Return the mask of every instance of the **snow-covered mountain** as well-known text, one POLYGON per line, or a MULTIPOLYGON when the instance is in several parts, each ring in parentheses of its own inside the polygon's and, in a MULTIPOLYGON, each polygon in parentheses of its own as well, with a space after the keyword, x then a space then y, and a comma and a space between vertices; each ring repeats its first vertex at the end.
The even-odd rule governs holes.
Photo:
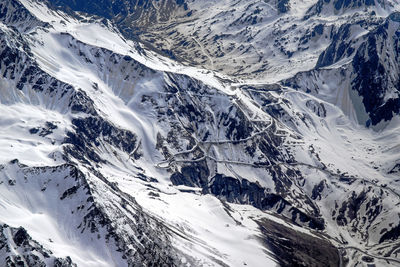
POLYGON ((0 260, 9 266, 370 266, 394 266, 399 264, 400 203, 399 96, 399 14, 397 1, 199 1, 134 1, 2 0, 0 4, 0 165, 0 260))

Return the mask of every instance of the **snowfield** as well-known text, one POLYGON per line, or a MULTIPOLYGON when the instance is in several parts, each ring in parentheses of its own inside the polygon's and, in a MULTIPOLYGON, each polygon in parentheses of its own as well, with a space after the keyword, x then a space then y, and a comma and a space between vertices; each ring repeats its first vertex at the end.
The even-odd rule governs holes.
MULTIPOLYGON (((270 266, 345 266, 364 266, 371 261, 377 266, 394 266, 400 262, 398 253, 400 202, 399 124, 398 113, 367 128, 374 110, 365 104, 362 85, 357 92, 353 87, 358 74, 354 59, 371 39, 376 28, 386 24, 390 37, 398 34, 398 22, 388 18, 397 3, 374 7, 337 9, 328 3, 319 9, 316 1, 290 1, 290 8, 283 13, 278 2, 252 1, 252 5, 239 1, 189 1, 187 5, 195 18, 179 21, 170 37, 172 52, 176 43, 187 35, 194 46, 191 52, 176 50, 180 56, 194 55, 181 62, 161 55, 139 42, 128 40, 112 22, 98 17, 52 9, 40 0, 5 0, 0 6, 0 226, 0 260, 9 264, 19 262, 25 266, 53 266, 59 261, 66 266, 270 266), (331 36, 342 32, 346 53, 338 53, 331 36), (343 30, 350 16, 356 21, 349 31, 343 30), (372 9, 376 10, 376 16, 363 24, 372 9), (220 34, 218 39, 207 32, 220 34), (226 49, 230 42, 236 48, 226 49)), ((382 91, 383 106, 399 97, 396 89, 382 91)), ((385 65, 385 72, 396 70, 394 62, 385 65)), ((398 80, 398 73, 391 72, 390 82, 398 80)), ((385 50, 395 49, 394 42, 385 44, 385 50)), ((149 28, 149 37, 162 28, 149 28)))

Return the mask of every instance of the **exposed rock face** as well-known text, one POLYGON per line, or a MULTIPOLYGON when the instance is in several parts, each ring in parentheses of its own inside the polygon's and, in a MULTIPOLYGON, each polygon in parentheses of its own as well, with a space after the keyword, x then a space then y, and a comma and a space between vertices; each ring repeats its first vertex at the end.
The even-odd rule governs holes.
POLYGON ((23 96, 33 92, 37 97, 31 101, 37 105, 42 105, 46 108, 53 109, 63 112, 71 111, 75 113, 82 112, 89 114, 94 114, 93 101, 87 97, 85 93, 78 89, 73 88, 71 85, 61 82, 40 69, 32 54, 27 41, 23 38, 21 33, 11 28, 7 28, 7 32, 0 29, 0 45, 1 49, 0 58, 2 66, 1 73, 3 79, 6 80, 9 90, 1 100, 2 104, 12 104, 20 102, 25 103, 28 99, 23 96), (41 98, 50 99, 46 102, 40 102, 41 98), (59 103, 65 103, 65 105, 57 104, 59 103))
POLYGON ((324 220, 321 218, 316 218, 320 214, 314 214, 310 215, 305 213, 293 206, 279 194, 268 193, 266 189, 261 187, 257 183, 252 183, 244 179, 241 182, 234 178, 230 177, 225 177, 219 174, 213 177, 212 182, 209 189, 205 189, 206 193, 208 191, 213 194, 224 198, 228 201, 233 203, 237 202, 243 204, 250 204, 262 210, 274 210, 279 214, 284 214, 292 219, 295 224, 306 225, 311 228, 320 230, 324 230, 324 220))
POLYGON ((316 4, 311 7, 307 12, 307 17, 315 15, 333 14, 342 13, 348 12, 354 10, 363 10, 361 9, 367 10, 370 8, 377 6, 381 6, 385 7, 385 3, 380 1, 366 0, 332 0, 334 1, 328 0, 318 0, 316 4))
POLYGON ((273 250, 276 255, 280 255, 279 260, 282 266, 340 266, 340 255, 335 247, 321 237, 317 236, 313 236, 297 232, 287 226, 268 220, 261 220, 259 223, 265 238, 264 242, 273 250))
POLYGON ((40 266, 42 267, 50 265, 60 267, 76 267, 77 265, 73 263, 70 257, 62 258, 53 257, 52 252, 46 249, 36 241, 32 239, 24 228, 13 228, 4 224, 0 226, 0 241, 1 261, 4 266, 21 266, 25 267, 34 266, 40 266), (4 259, 4 255, 6 255, 4 259))
MULTIPOLYGON (((138 263, 148 265, 164 265, 173 266, 177 264, 176 252, 168 246, 168 231, 163 224, 142 210, 133 197, 125 194, 102 177, 88 179, 76 166, 67 164, 55 167, 29 168, 15 162, 8 166, 3 166, 2 174, 9 172, 13 169, 16 173, 15 182, 12 186, 15 192, 23 192, 22 188, 28 184, 38 184, 38 186, 31 186, 29 201, 34 202, 36 197, 44 197, 49 192, 59 192, 43 207, 41 212, 48 214, 49 209, 53 209, 50 213, 58 213, 65 214, 70 217, 66 220, 61 216, 57 218, 59 225, 67 229, 82 242, 86 238, 96 239, 103 246, 117 249, 109 252, 120 256, 120 261, 125 258, 129 265, 134 266, 138 263), (105 191, 112 195, 106 198, 100 194, 105 191), (131 246, 140 240, 133 250, 131 246), (97 183, 94 179, 100 179, 97 183), (149 240, 147 236, 153 236, 149 240), (122 223, 117 225, 116 221, 122 223)), ((11 230, 12 239, 18 247, 26 247, 34 251, 39 244, 32 240, 23 227, 17 230, 11 230)), ((68 257, 67 259, 53 259, 56 266, 75 266, 68 257)), ((41 246, 44 258, 49 258, 51 253, 41 246)), ((47 261, 42 263, 33 256, 32 260, 38 260, 39 266, 47 266, 47 261)), ((10 261, 25 261, 17 257, 10 261)), ((28 260, 27 266, 33 266, 28 260)), ((32 257, 27 254, 27 258, 32 257)), ((88 250, 92 249, 89 245, 88 250)))
POLYGON ((400 33, 399 28, 399 23, 392 21, 390 18, 380 25, 365 38, 366 39, 358 49, 354 57, 352 64, 355 75, 352 85, 353 89, 357 91, 363 98, 363 103, 367 112, 369 113, 372 126, 382 121, 388 121, 392 119, 394 114, 398 114, 400 110, 400 102, 399 93, 400 88, 399 65, 397 60, 393 61, 392 58, 398 58, 400 52, 399 39, 400 33))
POLYGON ((333 37, 333 41, 319 57, 315 70, 300 73, 293 78, 285 81, 285 84, 307 91, 312 91, 318 93, 323 90, 324 83, 321 84, 314 79, 317 76, 325 77, 327 80, 329 76, 337 76, 341 79, 340 86, 349 91, 350 97, 355 106, 359 105, 358 101, 362 102, 362 108, 356 107, 356 111, 359 123, 368 126, 375 125, 389 121, 399 112, 399 67, 397 61, 391 60, 399 56, 398 23, 391 17, 396 17, 395 13, 383 20, 374 18, 370 20, 362 19, 356 23, 346 24, 340 27, 333 37), (369 32, 361 37, 357 38, 352 37, 351 32, 360 31, 360 26, 362 30, 369 30, 369 32), (341 62, 343 62, 343 67, 340 71, 332 66, 341 62), (367 115, 362 115, 363 111, 367 115))
POLYGON ((75 119, 71 121, 75 128, 75 132, 69 132, 66 139, 63 141, 67 144, 73 145, 65 150, 77 159, 88 162, 86 159, 96 162, 105 161, 95 152, 95 148, 100 145, 101 141, 105 142, 129 154, 133 151, 136 146, 136 138, 134 134, 126 130, 119 129, 107 121, 106 121, 100 117, 90 117, 82 119, 75 119))
POLYGON ((16 27, 20 29, 20 31, 25 32, 38 26, 47 26, 47 24, 43 22, 38 19, 27 10, 19 1, 15 0, 16 1, 3 1, 0 4, 0 21, 7 25, 16 27))

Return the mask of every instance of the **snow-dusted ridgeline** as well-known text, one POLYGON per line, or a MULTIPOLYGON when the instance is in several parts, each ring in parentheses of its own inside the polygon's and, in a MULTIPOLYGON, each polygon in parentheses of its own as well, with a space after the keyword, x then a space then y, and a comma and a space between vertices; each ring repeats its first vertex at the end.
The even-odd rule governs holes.
MULTIPOLYGON (((313 19, 304 22, 316 27, 309 41, 317 46, 294 54, 294 58, 307 54, 307 70, 322 62, 332 64, 296 76, 279 84, 238 81, 214 72, 187 66, 147 50, 141 44, 126 40, 110 22, 51 10, 42 2, 26 0, 6 0, 1 9, 1 77, 0 81, 2 120, 0 159, 3 164, 0 202, 1 222, 15 229, 23 227, 34 240, 53 253, 55 258, 38 258, 49 264, 59 257, 81 266, 165 265, 187 265, 272 266, 278 264, 321 264, 334 266, 347 261, 352 265, 373 260, 379 266, 397 264, 396 241, 398 237, 398 160, 396 115, 387 128, 378 132, 360 125, 360 114, 369 117, 348 83, 352 73, 342 75, 339 69, 355 59, 351 52, 330 62, 326 54, 338 46, 317 40, 328 33, 328 29, 336 29, 333 17, 324 22, 322 33, 313 19), (296 251, 287 254, 285 240, 276 238, 283 234, 296 239, 296 251), (339 91, 336 80, 339 75, 344 78, 339 91), (317 253, 307 256, 310 245, 317 253)), ((359 27, 343 40, 362 51, 367 32, 386 19, 375 18, 362 31, 359 27)), ((293 66, 284 60, 273 63, 284 73, 275 80, 292 76, 299 70, 285 71, 293 66)), ((301 5, 292 3, 291 8, 274 19, 290 16, 301 5)), ((389 35, 393 35, 396 16, 391 14, 389 35)), ((211 53, 205 58, 215 66, 219 59, 211 53)), ((335 15, 346 21, 348 11, 335 15)), ((28 256, 15 250, 12 255, 28 256)), ((201 51, 206 54, 208 47, 203 44, 201 51)), ((200 47, 203 41, 193 37, 200 47)), ((265 29, 277 27, 266 23, 265 29)), ((297 33, 292 29, 284 34, 297 33)), ((273 73, 265 69, 259 72, 273 73)))

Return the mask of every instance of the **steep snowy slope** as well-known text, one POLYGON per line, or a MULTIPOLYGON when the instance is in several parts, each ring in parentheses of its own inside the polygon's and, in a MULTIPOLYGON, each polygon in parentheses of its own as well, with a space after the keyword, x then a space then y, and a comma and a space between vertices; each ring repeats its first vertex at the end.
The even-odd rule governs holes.
MULTIPOLYGON (((398 264, 399 213, 398 119, 396 106, 391 104, 397 97, 397 63, 390 61, 398 52, 396 12, 385 18, 392 6, 378 9, 375 16, 369 19, 355 7, 342 4, 330 17, 318 17, 329 8, 316 8, 313 3, 255 1, 251 4, 242 2, 176 2, 176 10, 167 18, 160 18, 158 27, 172 18, 181 18, 179 14, 192 11, 187 21, 174 25, 192 34, 188 23, 193 23, 193 38, 187 39, 197 44, 209 63, 197 62, 196 50, 181 44, 170 51, 180 54, 186 63, 224 69, 224 74, 185 65, 151 51, 144 45, 124 38, 109 20, 53 9, 43 1, 25 0, 7 0, 0 3, 1 120, 0 221, 3 226, 4 244, 14 248, 16 231, 23 232, 31 253, 18 249, 1 251, 1 257, 28 262, 32 258, 50 265, 57 260, 80 266, 135 266, 139 265, 236 266, 316 266, 365 265, 372 262, 378 266, 398 264), (218 58, 219 42, 229 42, 259 49, 255 44, 280 55, 277 61, 268 55, 269 67, 261 68, 262 61, 252 61, 251 49, 242 55, 250 62, 232 64, 225 59, 239 59, 240 48, 218 58), (225 75, 236 72, 248 79, 258 72, 271 82, 287 78, 278 84, 243 81, 225 75), (247 23, 251 26, 255 16, 259 42, 245 41, 253 29, 237 34, 247 23), (385 74, 375 92, 367 85, 364 75, 379 76, 381 71, 385 74), (372 125, 389 120, 388 126, 379 132, 365 127, 367 120, 372 125), (365 99, 369 92, 381 99, 369 106, 365 99), (314 29, 306 41, 300 41, 304 28, 314 29), (296 20, 301 26, 279 32, 279 27, 293 24, 296 20), (281 38, 287 35, 292 38, 275 45, 270 37, 281 38), (390 118, 380 116, 381 109, 394 113, 390 118), (345 20, 354 17, 354 25, 346 26, 345 20), (377 68, 356 69, 374 63, 377 68), (230 34, 216 38, 222 29, 230 34), (43 245, 43 252, 30 248, 43 245), (223 4, 232 6, 232 10, 222 9, 223 4), (208 38, 196 39, 209 31, 208 38), (291 48, 302 43, 305 49, 291 48), (208 13, 211 3, 217 7, 208 13), (375 57, 364 56, 367 50, 375 57), (294 75, 300 70, 314 69, 294 75), (192 18, 206 18, 203 22, 192 18)), ((131 3, 133 10, 146 7, 153 12, 161 12, 169 2, 138 1, 131 3)), ((102 16, 113 19, 132 7, 124 6, 102 16)), ((163 37, 166 32, 153 31, 152 26, 139 24, 151 36, 163 37)), ((127 16, 125 21, 144 21, 150 17, 141 12, 139 18, 127 16)), ((369 7, 381 4, 364 3, 369 7)))
MULTIPOLYGON (((175 212, 165 217, 158 213, 160 204, 154 206, 151 211, 144 211, 132 196, 140 196, 144 203, 160 194, 159 190, 166 190, 164 196, 175 195, 180 191, 169 187, 164 173, 161 189, 157 189, 146 181, 143 168, 150 174, 156 167, 148 159, 158 160, 154 143, 156 138, 152 138, 152 115, 146 120, 145 114, 137 114, 131 110, 143 98, 141 94, 163 89, 163 82, 169 75, 148 68, 129 57, 118 54, 104 48, 86 45, 72 36, 84 36, 85 30, 103 30, 105 41, 117 35, 99 24, 81 24, 71 18, 73 22, 56 24, 48 28, 37 27, 26 35, 2 23, 2 108, 6 116, 2 118, 2 141, 7 144, 2 147, 4 181, 2 185, 2 222, 15 227, 24 227, 32 237, 58 257, 70 256, 78 266, 118 266, 144 264, 166 265, 241 264, 245 262, 252 265, 269 263, 273 265, 257 236, 261 235, 256 224, 248 219, 238 226, 225 210, 226 206, 216 199, 188 194, 168 198, 168 206, 162 209, 165 213, 170 205, 176 205, 182 202, 193 204, 179 209, 182 215, 175 212), (140 157, 141 145, 150 147, 142 164, 129 163, 131 158, 140 157), (16 161, 7 163, 15 157, 30 167, 16 161), (54 28, 66 25, 63 33, 54 28), (237 242, 240 246, 228 246, 237 242), (128 82, 122 82, 126 75, 128 82), (196 213, 193 207, 199 207, 196 213)), ((35 3, 23 2, 35 16, 31 19, 50 21, 59 15, 35 3)), ((21 11, 28 12, 20 2, 10 0, 8 4, 21 11)), ((18 254, 26 263, 31 255, 18 254)), ((147 178, 155 184, 154 178, 147 178)), ((126 46, 121 49, 135 47, 126 46)))

